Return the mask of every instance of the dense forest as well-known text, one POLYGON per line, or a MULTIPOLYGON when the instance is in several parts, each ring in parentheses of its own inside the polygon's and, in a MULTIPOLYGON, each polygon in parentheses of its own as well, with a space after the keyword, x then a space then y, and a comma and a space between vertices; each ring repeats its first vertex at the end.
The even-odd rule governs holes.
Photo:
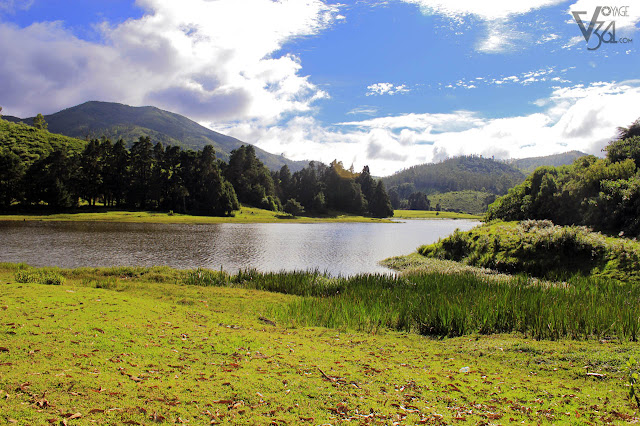
POLYGON ((526 178, 522 172, 507 164, 490 159, 477 156, 462 156, 448 159, 439 163, 431 163, 415 166, 382 179, 389 190, 389 194, 393 207, 397 209, 428 210, 426 209, 465 211, 465 207, 471 203, 462 200, 456 203, 454 197, 446 197, 446 208, 433 195, 465 191, 472 191, 482 198, 479 202, 473 202, 474 210, 478 210, 476 205, 487 206, 495 199, 495 195, 506 194, 508 189, 522 182, 526 178))
POLYGON ((115 143, 106 138, 85 142, 49 133, 46 129, 46 122, 40 114, 34 122, 34 127, 0 120, 0 209, 6 210, 15 205, 26 207, 40 206, 52 210, 64 210, 76 207, 81 199, 93 206, 100 204, 110 207, 146 210, 159 210, 214 215, 229 215, 243 204, 299 215, 305 212, 312 214, 324 214, 335 211, 386 217, 394 215, 389 199, 382 182, 373 180, 367 166, 361 173, 345 170, 340 162, 335 161, 328 166, 313 162, 307 167, 292 174, 286 164, 278 172, 271 172, 258 158, 252 145, 243 146, 231 151, 228 163, 218 159, 212 146, 206 146, 200 151, 184 150, 177 146, 164 147, 161 143, 153 144, 149 136, 143 136, 128 149, 122 139, 115 143))
POLYGON ((548 219, 559 225, 585 225, 601 231, 636 236, 640 235, 640 118, 628 127, 619 128, 619 136, 605 148, 606 158, 600 159, 594 156, 586 156, 578 158, 573 165, 557 167, 540 167, 521 184, 510 190, 508 194, 491 205, 487 213, 487 219, 519 220, 528 219, 548 219))

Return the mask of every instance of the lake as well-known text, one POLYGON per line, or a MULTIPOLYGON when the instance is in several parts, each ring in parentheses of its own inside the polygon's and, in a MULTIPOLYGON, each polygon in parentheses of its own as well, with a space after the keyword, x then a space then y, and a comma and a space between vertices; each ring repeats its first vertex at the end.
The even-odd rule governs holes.
POLYGON ((388 257, 412 253, 420 245, 434 242, 450 234, 457 228, 467 230, 477 225, 478 221, 441 219, 437 220, 408 220, 396 223, 379 223, 263 224, 199 224, 195 225, 81 222, 0 222, 0 262, 22 262, 35 266, 56 266, 67 268, 90 266, 145 266, 164 265, 184 269, 200 267, 236 272, 240 269, 251 268, 266 271, 318 269, 334 275, 349 275, 368 272, 385 272, 389 270, 377 264, 388 257))

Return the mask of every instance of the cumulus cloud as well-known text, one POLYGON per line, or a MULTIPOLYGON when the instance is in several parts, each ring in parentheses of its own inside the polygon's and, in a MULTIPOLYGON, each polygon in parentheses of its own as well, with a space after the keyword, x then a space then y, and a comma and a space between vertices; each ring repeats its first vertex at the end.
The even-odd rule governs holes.
POLYGON ((137 4, 145 10, 144 16, 113 26, 105 23, 100 26, 102 42, 87 42, 76 37, 59 22, 37 23, 25 28, 0 22, 0 55, 11 60, 0 63, 0 78, 5 82, 0 89, 0 96, 6 111, 16 115, 29 115, 36 111, 26 111, 22 105, 40 105, 41 112, 51 112, 89 99, 114 100, 135 105, 152 104, 203 120, 236 120, 251 119, 274 123, 284 114, 309 111, 313 102, 329 96, 301 74, 300 60, 295 55, 277 55, 283 45, 294 38, 315 35, 339 20, 338 7, 329 5, 320 0, 247 0, 240 2, 233 0, 208 1, 204 0, 138 0, 137 4))
POLYGON ((598 155, 603 147, 614 137, 618 126, 626 126, 640 116, 640 82, 629 81, 620 83, 607 82, 553 88, 549 96, 537 102, 541 111, 526 115, 498 118, 485 118, 478 112, 463 110, 442 114, 405 114, 339 123, 333 128, 326 127, 311 117, 297 117, 281 125, 261 128, 245 124, 218 129, 241 139, 256 143, 261 148, 299 160, 315 159, 327 162, 337 159, 358 169, 368 164, 376 175, 386 175, 415 164, 441 160, 456 155, 477 154, 500 159, 547 155, 573 150, 577 150, 598 155))

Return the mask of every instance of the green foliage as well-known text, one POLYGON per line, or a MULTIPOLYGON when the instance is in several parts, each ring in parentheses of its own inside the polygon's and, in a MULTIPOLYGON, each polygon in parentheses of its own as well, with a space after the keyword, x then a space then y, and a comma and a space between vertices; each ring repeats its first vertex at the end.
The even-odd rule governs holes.
POLYGON ((21 283, 30 283, 50 285, 63 285, 65 282, 65 278, 55 271, 47 269, 34 269, 28 268, 26 269, 19 269, 15 274, 15 281, 21 283))
POLYGON ((557 167, 565 165, 570 165, 578 158, 588 154, 578 151, 570 151, 563 153, 546 156, 525 158, 521 159, 516 159, 508 160, 507 163, 517 168, 527 175, 532 173, 536 168, 544 166, 550 166, 557 167))
POLYGON ((37 129, 43 130, 47 130, 48 129, 48 125, 44 118, 44 116, 40 113, 38 113, 36 117, 33 120, 33 126, 37 129))
POLYGON ((525 273, 535 276, 553 279, 566 279, 576 274, 632 282, 640 282, 640 244, 631 240, 607 237, 578 226, 558 226, 547 220, 542 221, 529 220, 518 223, 495 222, 464 232, 458 231, 434 244, 420 247, 417 251, 424 256, 461 261, 470 265, 493 269, 509 273, 525 273))
POLYGON ((607 159, 599 159, 593 156, 580 157, 570 166, 537 168, 521 185, 511 189, 507 195, 498 199, 489 208, 486 216, 487 220, 499 219, 503 220, 548 219, 558 224, 577 224, 589 226, 601 231, 631 235, 640 235, 640 170, 637 166, 640 162, 640 137, 635 136, 628 139, 613 141, 606 149, 607 159))
POLYGON ((286 203, 284 207, 284 212, 285 212, 292 215, 293 216, 298 216, 305 212, 304 208, 297 200, 293 199, 289 199, 286 203))
POLYGON ((428 196, 432 206, 440 205, 440 210, 451 212, 461 212, 478 215, 482 215, 486 212, 489 205, 495 201, 496 195, 491 193, 476 191, 464 190, 466 191, 458 191, 434 194, 428 196))
POLYGON ((429 195, 435 193, 469 190, 485 192, 496 194, 505 194, 508 189, 522 182, 525 176, 522 172, 507 164, 490 159, 474 156, 463 156, 449 159, 439 163, 431 163, 415 166, 402 171, 383 179, 386 186, 391 189, 396 189, 402 199, 406 199, 411 192, 421 191, 429 195))
POLYGON ((0 147, 11 152, 19 157, 27 168, 37 160, 47 156, 52 152, 56 150, 67 150, 72 153, 80 153, 84 148, 87 142, 80 140, 52 133, 21 123, 12 123, 8 121, 0 119, 0 147))
POLYGON ((430 202, 425 193, 419 191, 413 193, 409 195, 408 200, 408 210, 430 210, 430 202))
POLYGON ((627 368, 628 379, 629 389, 629 398, 633 398, 635 402, 637 407, 640 408, 640 390, 638 390, 638 382, 640 378, 638 371, 639 371, 639 365, 632 355, 629 360, 626 364, 627 368))

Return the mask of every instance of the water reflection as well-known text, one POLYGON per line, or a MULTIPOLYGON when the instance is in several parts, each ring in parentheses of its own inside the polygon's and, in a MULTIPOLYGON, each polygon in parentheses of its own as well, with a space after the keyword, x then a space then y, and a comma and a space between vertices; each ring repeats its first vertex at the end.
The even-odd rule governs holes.
POLYGON ((451 233, 457 228, 464 230, 472 228, 478 222, 458 220, 416 220, 393 224, 373 223, 279 224, 211 224, 203 225, 66 222, 0 222, 0 262, 23 262, 36 266, 57 266, 70 268, 83 266, 150 265, 166 265, 179 268, 203 267, 234 272, 243 268, 255 268, 265 271, 303 269, 318 269, 336 275, 348 275, 365 272, 383 272, 387 270, 376 263, 390 256, 412 253, 419 245, 433 242, 451 233))

